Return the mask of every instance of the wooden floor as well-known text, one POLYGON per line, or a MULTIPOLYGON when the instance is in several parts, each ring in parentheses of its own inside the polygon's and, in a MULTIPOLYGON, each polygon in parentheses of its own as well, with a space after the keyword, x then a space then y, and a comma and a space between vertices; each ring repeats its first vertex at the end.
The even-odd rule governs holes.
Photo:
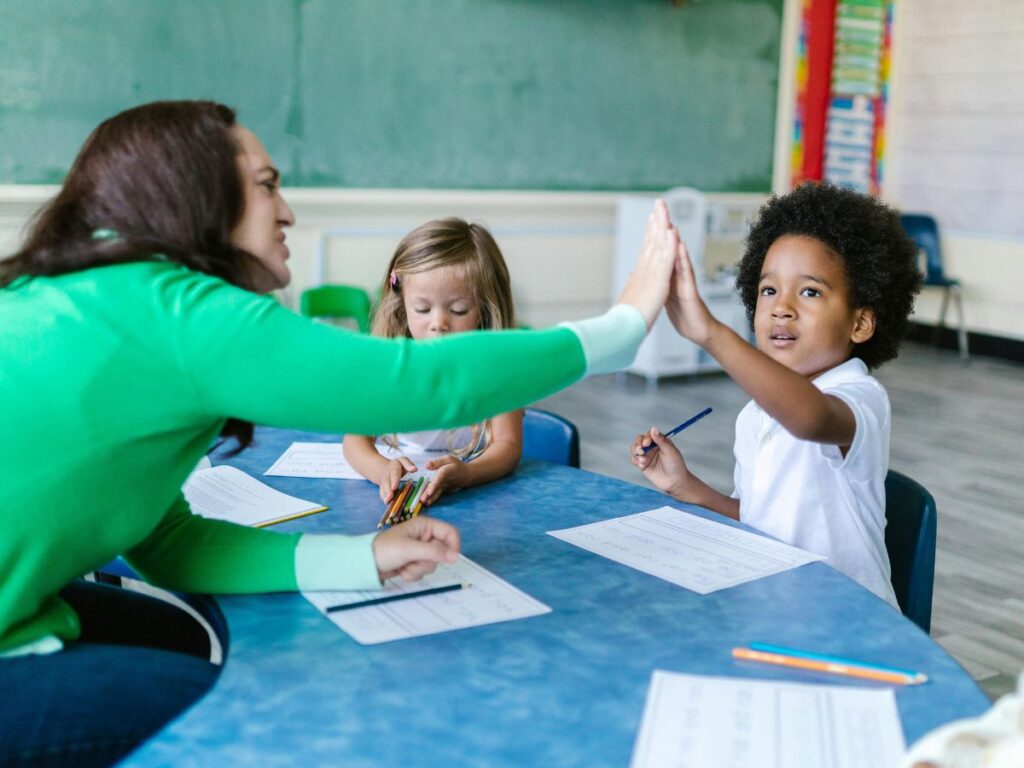
MULTIPOLYGON (((884 365, 876 374, 889 391, 894 415, 890 466, 919 481, 935 496, 938 510, 938 541, 931 636, 957 659, 993 699, 1014 689, 1017 677, 1024 669, 1024 366, 981 356, 963 364, 955 353, 909 342, 897 360, 884 365)), ((729 378, 721 374, 664 379, 651 389, 638 377, 623 374, 590 378, 538 404, 572 419, 582 433, 582 468, 642 484, 647 483, 627 460, 632 437, 654 424, 665 430, 710 405, 715 412, 690 430, 680 444, 692 471, 726 494, 732 491, 732 443, 735 417, 748 398, 729 378)))

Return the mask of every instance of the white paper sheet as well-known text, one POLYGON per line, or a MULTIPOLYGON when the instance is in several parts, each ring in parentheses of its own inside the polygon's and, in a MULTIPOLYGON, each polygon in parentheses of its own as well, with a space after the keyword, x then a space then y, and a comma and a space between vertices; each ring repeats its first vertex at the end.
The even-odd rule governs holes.
POLYGON ((657 670, 653 674, 630 768, 895 768, 906 750, 893 690, 819 685, 680 674, 657 670))
POLYGON ((226 465, 195 470, 188 478, 182 490, 193 512, 208 518, 224 520, 244 525, 263 526, 323 510, 324 506, 279 492, 236 468, 226 465))
POLYGON ((553 536, 595 553, 702 594, 706 594, 787 570, 824 558, 762 536, 708 520, 670 507, 663 507, 641 513, 548 533, 553 536))
POLYGON ((325 443, 303 442, 293 442, 289 447, 264 474, 270 476, 282 476, 308 478, 354 479, 364 479, 347 461, 340 442, 325 443))
POLYGON ((330 620, 359 643, 369 645, 475 626, 524 618, 549 613, 551 609, 465 557, 461 556, 455 564, 440 564, 436 571, 417 582, 409 583, 396 579, 389 580, 384 590, 336 592, 303 592, 304 596, 330 620), (331 613, 325 611, 329 606, 361 601, 402 591, 414 591, 459 582, 470 585, 465 589, 331 613))
MULTIPOLYGON (((363 476, 346 461, 341 443, 293 442, 263 475, 323 479, 346 479, 363 480, 363 476)), ((434 476, 435 471, 422 469, 423 463, 430 459, 446 455, 442 453, 409 456, 419 471, 405 474, 402 479, 415 482, 422 475, 428 479, 434 476)))

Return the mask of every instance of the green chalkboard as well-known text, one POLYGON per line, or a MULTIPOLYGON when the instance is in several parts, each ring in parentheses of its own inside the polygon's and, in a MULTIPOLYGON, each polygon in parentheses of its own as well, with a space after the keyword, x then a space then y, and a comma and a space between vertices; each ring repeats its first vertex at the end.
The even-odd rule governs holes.
POLYGON ((691 0, 678 7, 668 0, 4 0, 0 5, 0 183, 50 183, 60 181, 82 141, 100 120, 124 108, 159 98, 214 98, 238 108, 241 119, 261 137, 290 185, 365 187, 607 190, 658 189, 684 184, 712 191, 757 191, 770 189, 782 0, 691 0))

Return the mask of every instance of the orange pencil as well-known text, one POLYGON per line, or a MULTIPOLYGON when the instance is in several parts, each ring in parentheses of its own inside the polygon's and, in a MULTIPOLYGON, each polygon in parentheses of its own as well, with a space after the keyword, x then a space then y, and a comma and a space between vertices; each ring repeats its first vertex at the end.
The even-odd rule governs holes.
POLYGON ((387 504, 384 512, 378 524, 378 528, 382 528, 388 525, 390 519, 396 505, 401 495, 403 488, 403 484, 400 480, 399 487, 396 491, 394 496, 391 501, 387 504))
POLYGON ((732 650, 732 657, 739 659, 835 674, 903 685, 919 684, 927 681, 927 676, 922 674, 864 665, 851 661, 830 660, 754 650, 747 648, 737 647, 732 650))
POLYGON ((389 515, 385 521, 385 525, 389 525, 397 520, 403 508, 405 501, 411 492, 414 484, 408 481, 401 489, 394 502, 389 515))

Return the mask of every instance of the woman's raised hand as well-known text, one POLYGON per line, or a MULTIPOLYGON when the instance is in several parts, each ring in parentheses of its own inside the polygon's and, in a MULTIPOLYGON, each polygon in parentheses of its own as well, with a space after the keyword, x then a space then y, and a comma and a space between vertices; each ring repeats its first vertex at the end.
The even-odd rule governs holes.
POLYGON ((668 296, 670 283, 679 243, 679 235, 669 218, 667 207, 664 200, 655 200, 654 208, 647 222, 644 241, 635 266, 618 298, 618 303, 635 306, 644 316, 648 329, 650 329, 668 296))

